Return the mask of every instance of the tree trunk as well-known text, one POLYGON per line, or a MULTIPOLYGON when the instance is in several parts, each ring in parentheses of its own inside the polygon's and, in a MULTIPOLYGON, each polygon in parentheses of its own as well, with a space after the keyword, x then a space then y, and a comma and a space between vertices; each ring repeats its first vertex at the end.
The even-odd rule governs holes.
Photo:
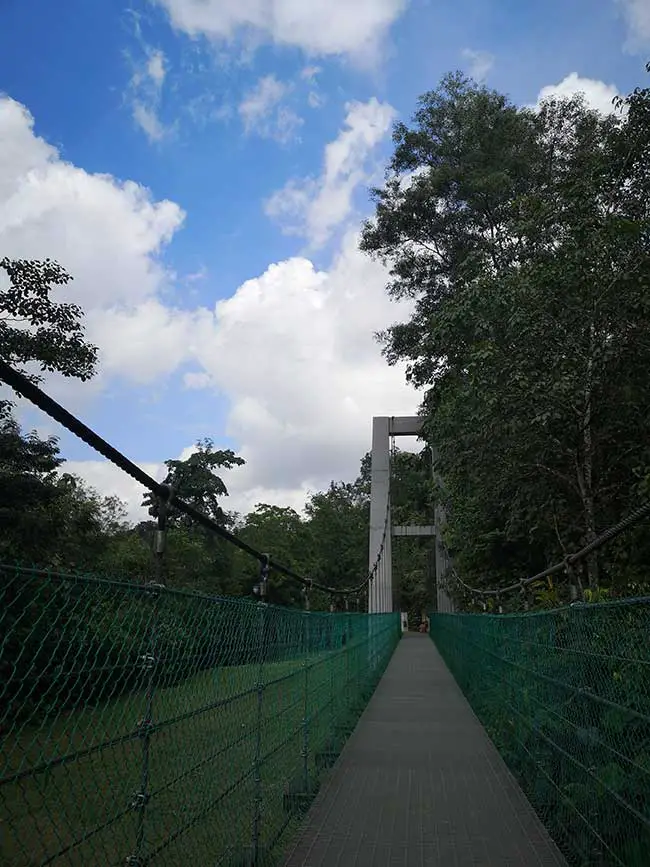
MULTIPOLYGON (((577 463, 577 475, 583 508, 587 544, 591 543, 597 536, 596 529, 593 489, 593 447, 592 412, 594 349, 594 329, 591 325, 591 343, 589 357, 587 364, 586 379, 584 397, 584 409, 582 419, 582 433, 577 463)), ((597 552, 592 552, 587 558, 587 574, 588 584, 591 589, 597 588, 599 581, 599 568, 597 552)))

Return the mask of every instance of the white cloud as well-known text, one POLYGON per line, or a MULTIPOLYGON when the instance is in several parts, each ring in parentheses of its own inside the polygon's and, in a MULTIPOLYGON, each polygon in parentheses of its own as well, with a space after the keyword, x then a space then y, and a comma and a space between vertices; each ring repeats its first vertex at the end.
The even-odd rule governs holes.
POLYGON ((141 103, 136 101, 133 106, 133 117, 136 123, 145 133, 150 141, 161 141, 167 133, 166 129, 158 117, 156 113, 155 109, 147 107, 141 103))
POLYGON ((312 55, 347 55, 363 62, 371 62, 377 59, 379 47, 389 28, 407 6, 406 0, 325 0, 157 0, 168 12, 175 27, 193 36, 202 35, 214 40, 229 40, 249 33, 257 40, 297 47, 312 55))
MULTIPOLYGON (((263 274, 248 281, 213 309, 173 309, 163 304, 163 290, 173 278, 158 261, 162 249, 182 223, 183 213, 173 202, 155 202, 144 188, 103 175, 93 175, 62 161, 56 149, 34 135, 31 116, 18 102, 0 99, 0 246, 8 256, 55 258, 76 276, 64 296, 80 303, 87 313, 88 333, 101 349, 101 376, 87 385, 64 380, 65 396, 46 386, 74 410, 74 395, 96 393, 110 377, 146 384, 185 367, 184 387, 206 389, 206 416, 212 412, 210 389, 230 401, 227 432, 248 464, 224 475, 232 494, 227 509, 245 511, 261 500, 300 507, 307 492, 325 488, 331 479, 354 478, 362 455, 369 448, 372 415, 413 414, 419 397, 405 384, 403 368, 387 366, 372 335, 396 319, 404 319, 408 307, 395 305, 385 294, 387 275, 383 267, 359 252, 355 234, 347 233, 329 270, 319 270, 306 258, 294 258, 269 266, 263 274)), ((324 178, 331 185, 353 175, 392 116, 391 108, 372 103, 351 107, 347 133, 328 146, 324 178)), ((114 493, 129 500, 132 515, 136 515, 142 492, 137 485, 102 461, 80 461, 67 465, 103 493, 114 493)), ((160 464, 151 462, 144 467, 156 477, 160 464)))
POLYGON ((628 36, 625 48, 633 52, 641 52, 650 45, 650 2, 646 0, 616 0, 622 11, 627 26, 628 36))
MULTIPOLYGON (((149 191, 131 181, 122 182, 106 174, 92 174, 62 160, 56 149, 34 134, 32 117, 25 107, 7 97, 0 97, 0 247, 5 255, 14 258, 51 258, 59 262, 75 279, 57 292, 60 298, 80 304, 87 315, 88 338, 100 344, 102 372, 114 369, 128 373, 128 363, 136 349, 125 342, 119 329, 134 320, 137 311, 148 310, 147 316, 137 319, 142 323, 148 318, 162 328, 165 336, 171 327, 158 310, 154 299, 172 278, 158 257, 184 220, 184 214, 178 205, 170 201, 154 201, 149 191)), ((57 384, 67 395, 80 385, 71 381, 57 384)), ((101 388, 101 375, 98 380, 83 386, 84 391, 101 388)), ((142 353, 138 363, 151 366, 142 353)), ((138 333, 130 332, 134 342, 138 344, 138 333)), ((137 379, 142 372, 132 370, 133 377, 137 379)))
POLYGON ((161 50, 154 50, 150 52, 147 64, 147 73, 152 82, 159 88, 161 88, 166 74, 166 69, 165 56, 161 50))
POLYGON ((143 43, 144 57, 135 67, 127 89, 127 99, 130 103, 134 121, 145 133, 151 142, 159 142, 173 131, 173 127, 167 127, 161 120, 159 115, 162 96, 162 90, 167 70, 167 62, 164 53, 143 43))
POLYGON ((369 179, 368 160, 375 148, 386 135, 395 116, 395 110, 386 103, 381 103, 374 97, 365 103, 354 102, 347 105, 344 126, 337 138, 326 146, 322 174, 317 180, 310 178, 290 181, 265 202, 265 213, 280 222, 287 233, 302 235, 307 238, 313 247, 320 247, 328 240, 335 228, 347 220, 353 210, 353 195, 356 188, 369 179))
POLYGON ((268 75, 259 79, 255 87, 247 93, 238 108, 240 116, 247 134, 255 133, 264 138, 270 138, 285 144, 294 138, 298 129, 302 123, 301 119, 291 108, 282 104, 291 90, 291 85, 280 81, 273 75, 268 75))
MULTIPOLYGON (((151 519, 142 504, 145 488, 110 462, 103 460, 76 460, 66 461, 60 470, 80 477, 102 496, 116 496, 125 504, 128 520, 133 523, 151 519)), ((278 504, 293 508, 300 513, 304 507, 308 496, 316 490, 309 487, 290 490, 286 488, 267 488, 260 486, 247 487, 235 475, 242 472, 238 470, 226 471, 221 474, 228 486, 229 496, 221 502, 227 512, 236 512, 243 516, 252 511, 258 503, 278 504)), ((166 469, 163 463, 141 462, 137 465, 157 481, 161 482, 165 477, 166 469)), ((191 447, 182 451, 178 458, 183 461, 195 450, 191 447)))
POLYGON ((615 85, 592 79, 581 77, 573 71, 557 84, 547 85, 540 90, 537 100, 537 105, 545 99, 570 97, 579 93, 583 94, 588 105, 602 114, 608 114, 614 111, 612 100, 620 93, 615 85))
POLYGON ((119 376, 138 384, 148 384, 177 370, 195 352, 196 342, 211 325, 210 315, 207 310, 186 311, 166 307, 158 299, 148 299, 137 306, 127 305, 100 311, 92 311, 88 316, 89 333, 102 349, 102 371, 107 376, 119 376))
POLYGON ((323 105, 326 101, 324 95, 319 91, 317 83, 317 76, 321 73, 322 69, 317 66, 306 66, 301 71, 300 76, 302 80, 306 82, 310 87, 307 97, 307 102, 309 107, 314 109, 323 105))
POLYGON ((302 79, 312 83, 315 81, 317 75, 322 71, 321 67, 311 65, 303 68, 301 71, 300 75, 302 79))
MULTIPOLYGON (((230 401, 226 433, 236 444, 247 465, 222 473, 230 493, 224 507, 244 514, 261 501, 301 509, 309 492, 325 489, 332 479, 353 479, 358 472, 360 458, 370 447, 372 415, 412 415, 420 402, 417 393, 405 383, 403 366, 388 367, 372 333, 407 315, 411 305, 391 302, 385 291, 387 271, 358 250, 356 234, 348 233, 329 271, 320 271, 306 258, 294 258, 270 266, 263 274, 241 285, 232 297, 218 303, 213 312, 202 311, 201 322, 182 337, 191 340, 191 360, 196 369, 184 376, 186 387, 206 388, 205 411, 209 412, 210 389, 230 401)), ((140 489, 98 460, 75 464, 73 469, 101 491, 128 497, 131 516, 139 519, 140 489)), ((155 328, 143 341, 143 352, 161 335, 155 328)))
POLYGON ((483 81, 494 64, 495 57, 488 52, 480 50, 478 51, 467 48, 461 52, 464 59, 468 61, 469 67, 468 71, 471 78, 478 82, 483 81))
POLYGON ((184 373, 183 381, 186 388, 191 389, 204 389, 210 387, 212 384, 212 379, 209 374, 208 374, 203 371, 192 371, 184 373))
POLYGON ((215 328, 197 354, 197 361, 231 402, 227 433, 238 442, 248 465, 232 472, 233 491, 253 488, 297 490, 320 489, 333 478, 352 478, 358 470, 359 460, 370 444, 371 416, 412 414, 419 404, 416 393, 406 386, 403 367, 388 367, 372 334, 405 315, 410 307, 393 303, 385 293, 386 271, 359 251, 355 233, 346 234, 341 249, 329 271, 317 271, 309 260, 299 257, 270 266, 264 274, 243 284, 231 298, 218 303, 215 312, 215 328))

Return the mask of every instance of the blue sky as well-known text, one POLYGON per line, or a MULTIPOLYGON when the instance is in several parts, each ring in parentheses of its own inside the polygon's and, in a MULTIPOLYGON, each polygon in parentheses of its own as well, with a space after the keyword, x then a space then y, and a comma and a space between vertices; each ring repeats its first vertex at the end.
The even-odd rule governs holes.
MULTIPOLYGON (((435 87, 444 72, 462 67, 521 104, 535 103, 542 92, 582 90, 604 111, 615 92, 626 92, 643 81, 643 64, 650 52, 650 0, 551 0, 527 4, 514 0, 315 0, 302 4, 281 0, 68 0, 64 3, 7 0, 0 7, 0 244, 1 255, 58 258, 76 277, 71 297, 87 311, 88 333, 101 349, 100 375, 91 385, 48 379, 47 388, 140 463, 159 473, 162 460, 177 456, 203 435, 241 451, 249 463, 229 479, 235 507, 245 509, 260 499, 299 506, 307 492, 354 473, 369 441, 371 415, 413 413, 419 398, 404 385, 403 370, 386 368, 371 333, 403 315, 384 296, 385 273, 358 253, 354 235, 369 208, 366 190, 389 155, 391 123, 411 117, 418 94, 435 87)), ((137 502, 140 493, 65 433, 61 445, 73 468, 99 488, 137 502)), ((23 408, 24 422, 60 433, 37 413, 23 408)))

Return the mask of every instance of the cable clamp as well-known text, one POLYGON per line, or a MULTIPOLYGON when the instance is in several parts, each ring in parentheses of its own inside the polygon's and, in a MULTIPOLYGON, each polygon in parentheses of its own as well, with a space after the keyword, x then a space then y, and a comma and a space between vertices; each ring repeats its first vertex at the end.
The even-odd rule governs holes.
POLYGON ((144 808, 148 802, 150 797, 148 793, 137 792, 133 793, 130 804, 130 809, 144 809, 144 808))
POLYGON ((148 671, 152 670, 156 664, 156 657, 151 654, 145 654, 139 657, 140 662, 143 668, 143 670, 148 671))

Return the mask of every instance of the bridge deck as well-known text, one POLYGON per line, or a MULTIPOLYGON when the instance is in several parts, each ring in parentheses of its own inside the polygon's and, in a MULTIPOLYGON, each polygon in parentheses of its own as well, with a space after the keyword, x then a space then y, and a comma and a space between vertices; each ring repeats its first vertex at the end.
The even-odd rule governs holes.
POLYGON ((285 862, 285 867, 456 867, 558 867, 566 864, 472 711, 428 636, 408 635, 400 642, 385 674, 331 774, 318 795, 285 862))

